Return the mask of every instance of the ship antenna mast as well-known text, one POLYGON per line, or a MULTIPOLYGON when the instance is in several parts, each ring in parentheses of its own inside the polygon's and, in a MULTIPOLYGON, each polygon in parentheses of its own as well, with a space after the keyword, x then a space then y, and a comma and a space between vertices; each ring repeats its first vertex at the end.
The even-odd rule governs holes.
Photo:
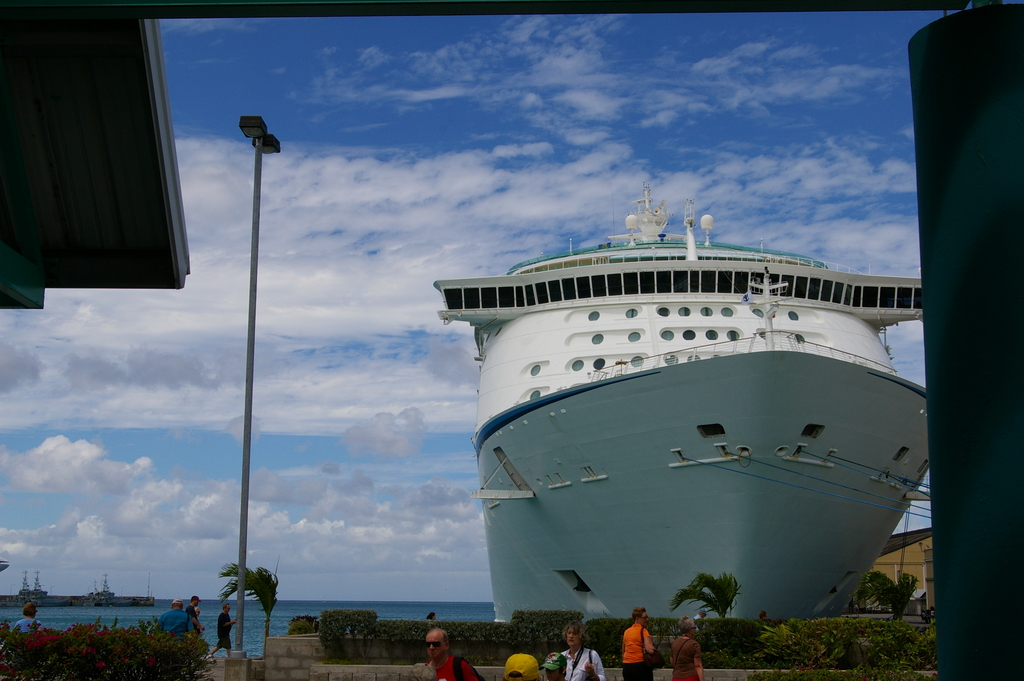
POLYGON ((698 259, 693 229, 695 224, 694 211, 695 200, 686 198, 684 212, 684 224, 686 227, 687 261, 697 261, 698 259))

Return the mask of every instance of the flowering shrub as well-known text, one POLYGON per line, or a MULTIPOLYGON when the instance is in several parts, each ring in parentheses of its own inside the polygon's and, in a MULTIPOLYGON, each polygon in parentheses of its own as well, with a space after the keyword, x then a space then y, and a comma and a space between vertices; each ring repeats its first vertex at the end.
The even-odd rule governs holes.
POLYGON ((78 624, 64 631, 46 629, 25 633, 11 629, 7 623, 0 624, 0 677, 14 680, 73 681, 196 681, 202 677, 207 664, 205 657, 209 645, 200 637, 189 634, 177 640, 167 633, 156 629, 154 622, 140 622, 138 626, 126 628, 78 624))

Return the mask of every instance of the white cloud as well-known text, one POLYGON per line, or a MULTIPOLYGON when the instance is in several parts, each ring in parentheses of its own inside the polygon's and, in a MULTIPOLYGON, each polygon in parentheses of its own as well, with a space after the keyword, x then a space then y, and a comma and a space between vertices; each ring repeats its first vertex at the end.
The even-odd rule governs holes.
POLYGON ((47 439, 37 447, 23 454, 10 453, 4 448, 0 448, 0 472, 4 473, 14 489, 33 492, 72 492, 90 494, 125 494, 132 481, 150 471, 153 463, 148 457, 141 457, 130 463, 107 460, 103 446, 81 440, 73 442, 64 436, 54 436, 47 439))
POLYGON ((33 383, 38 381, 42 365, 37 355, 31 351, 19 349, 11 345, 0 342, 0 394, 10 392, 20 385, 33 383))
MULTIPOLYGON (((244 438, 244 414, 235 417, 230 420, 224 428, 223 431, 231 435, 237 442, 241 443, 244 438)), ((251 418, 250 431, 251 441, 255 442, 260 438, 262 421, 257 417, 253 416, 251 418)))
MULTIPOLYGON (((386 576, 400 566, 413 566, 429 559, 431 573, 409 576, 404 594, 410 597, 444 572, 465 572, 462 595, 486 600, 489 591, 480 510, 466 489, 443 477, 434 477, 417 484, 380 486, 362 469, 326 483, 316 470, 284 476, 281 471, 262 468, 254 472, 251 489, 249 542, 253 564, 273 567, 279 558, 283 598, 359 598, 360 589, 338 584, 336 574, 379 575, 354 578, 357 583, 375 583, 375 588, 397 593, 386 576), (319 573, 328 564, 328 574, 319 573)), ((133 566, 145 565, 136 593, 143 593, 148 570, 153 572, 158 597, 185 592, 212 593, 221 585, 214 580, 218 568, 237 554, 238 484, 229 480, 213 480, 190 474, 183 477, 128 479, 121 487, 122 495, 87 505, 81 495, 87 489, 46 488, 43 493, 77 492, 57 522, 32 529, 12 529, 0 526, 0 555, 23 566, 43 565, 48 583, 64 583, 78 575, 111 571, 111 583, 120 582, 133 566)), ((95 448, 75 460, 86 460, 94 471, 102 470, 95 448)), ((24 466, 26 460, 2 458, 4 474, 24 466)), ((76 593, 83 587, 76 581, 66 586, 51 587, 51 592, 76 593)), ((54 443, 49 440, 24 456, 45 456, 54 443)), ((68 466, 68 456, 45 459, 52 465, 68 466)), ((97 477, 78 466, 78 477, 97 477)), ((66 447, 67 438, 52 438, 66 447)))
POLYGON ((403 410, 397 415, 390 413, 377 413, 371 422, 352 426, 342 435, 342 440, 351 454, 356 456, 371 454, 386 458, 407 456, 418 453, 425 430, 423 414, 418 408, 412 407, 403 410))

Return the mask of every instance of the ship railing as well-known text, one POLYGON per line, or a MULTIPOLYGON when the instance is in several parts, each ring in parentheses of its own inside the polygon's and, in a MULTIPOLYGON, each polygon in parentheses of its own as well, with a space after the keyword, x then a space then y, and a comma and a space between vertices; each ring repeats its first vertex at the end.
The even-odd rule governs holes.
POLYGON ((891 375, 898 373, 890 365, 831 347, 806 341, 797 334, 785 331, 759 332, 750 337, 718 342, 646 357, 637 356, 630 360, 620 360, 613 365, 591 373, 590 377, 593 382, 687 362, 698 361, 732 355, 738 355, 769 351, 798 352, 826 357, 867 367, 891 375))

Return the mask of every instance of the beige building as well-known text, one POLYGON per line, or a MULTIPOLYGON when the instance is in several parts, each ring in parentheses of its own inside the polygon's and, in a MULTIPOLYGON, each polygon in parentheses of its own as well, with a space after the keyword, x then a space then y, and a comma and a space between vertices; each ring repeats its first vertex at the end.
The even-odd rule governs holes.
POLYGON ((918 580, 918 589, 925 592, 926 602, 923 607, 930 607, 934 605, 932 584, 933 580, 931 556, 932 542, 932 528, 926 528, 903 533, 894 534, 886 544, 872 568, 874 570, 882 572, 895 580, 903 573, 915 575, 918 580))

